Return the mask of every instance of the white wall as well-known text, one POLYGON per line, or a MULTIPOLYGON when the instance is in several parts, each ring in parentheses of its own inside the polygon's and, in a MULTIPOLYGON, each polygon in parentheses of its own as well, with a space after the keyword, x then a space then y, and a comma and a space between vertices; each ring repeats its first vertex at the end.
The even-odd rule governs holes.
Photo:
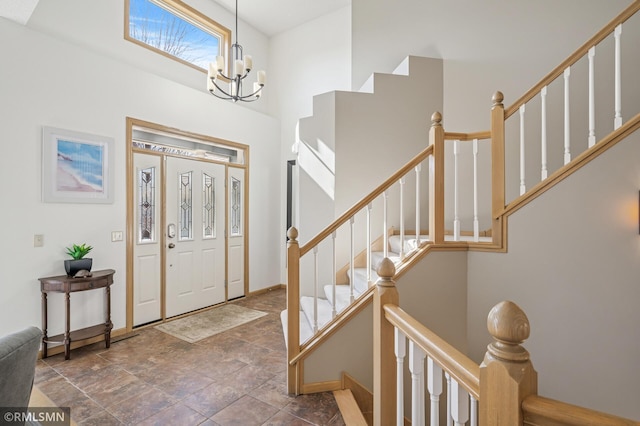
POLYGON ((468 253, 468 332, 471 357, 480 362, 490 338, 486 329, 486 317, 492 306, 502 300, 511 300, 521 306, 530 319, 531 336, 524 345, 529 351, 539 378, 539 393, 544 396, 640 420, 639 392, 640 370, 636 367, 640 355, 640 311, 637 306, 640 295, 638 280, 640 273, 640 238, 638 226, 638 190, 640 186, 640 133, 637 132, 511 216, 508 221, 508 254, 472 252, 468 253))
MULTIPOLYGON (((281 128, 280 162, 273 171, 280 173, 281 202, 280 209, 281 220, 277 235, 281 244, 281 251, 285 251, 286 213, 286 160, 295 159, 291 148, 295 141, 295 129, 298 119, 312 114, 313 96, 333 90, 349 90, 351 74, 351 8, 347 7, 270 38, 270 73, 268 90, 269 94, 269 112, 280 118, 281 128)), ((283 256, 281 267, 282 274, 281 282, 285 282, 285 265, 283 256)), ((302 235, 310 239, 309 233, 301 230, 302 235)))
MULTIPOLYGON (((259 207, 279 202, 277 165, 279 160, 279 123, 270 117, 233 104, 217 100, 207 93, 138 68, 101 48, 91 48, 88 28, 77 34, 77 40, 60 39, 0 18, 0 39, 12 41, 0 44, 0 55, 3 59, 0 82, 0 118, 0 138, 6 145, 0 160, 0 191, 3 201, 0 217, 6 228, 0 267, 2 290, 0 301, 0 335, 28 325, 41 325, 40 295, 37 277, 63 274, 64 246, 85 242, 93 246, 94 269, 112 268, 117 271, 112 292, 112 319, 116 329, 125 327, 125 243, 110 241, 111 230, 126 230, 125 171, 125 118, 129 116, 184 130, 249 144, 251 157, 250 188, 250 291, 267 287, 280 282, 278 239, 276 232, 279 225, 279 213, 259 207), (113 204, 56 204, 41 202, 41 129, 45 125, 112 137, 115 141, 115 195, 113 204), (44 248, 33 248, 33 234, 44 234, 44 248)), ((73 328, 102 321, 102 294, 97 291, 72 295, 73 328)), ((92 22, 97 26, 122 26, 122 2, 97 1, 72 18, 92 22), (118 3, 119 18, 100 15, 110 3, 118 3)), ((50 297, 50 335, 63 330, 62 297, 50 297)), ((122 32, 114 30, 106 40, 110 46, 121 44, 122 32)), ((37 9, 33 19, 41 25, 48 18, 37 9)), ((65 6, 84 7, 85 1, 67 2, 65 6)), ((47 8, 52 2, 41 2, 47 8)), ((59 25, 71 24, 67 19, 59 25)))
MULTIPOLYGON (((29 27, 87 48, 97 53, 117 59, 149 72, 204 92, 206 88, 206 72, 192 68, 124 39, 124 20, 125 6, 124 1, 96 0, 89 2, 77 0, 58 0, 54 2, 40 1, 28 24, 29 27)), ((252 56, 255 70, 266 70, 269 75, 269 41, 267 37, 239 19, 238 25, 239 43, 244 47, 244 53, 252 56)), ((213 1, 205 0, 188 0, 184 2, 229 29, 235 42, 235 15, 213 1)), ((267 113, 269 92, 265 90, 262 101, 240 104, 244 107, 267 113)), ((248 80, 255 81, 255 75, 248 80)))
POLYGON ((506 2, 498 0, 467 1, 453 3, 442 0, 353 0, 352 81, 353 87, 358 88, 372 72, 390 72, 407 55, 425 56, 442 58, 445 63, 445 100, 444 123, 449 131, 475 131, 489 126, 489 116, 483 113, 491 106, 491 96, 495 90, 504 91, 507 105, 511 103, 601 28, 631 2, 627 0, 598 1, 568 0, 560 2, 545 0, 533 2, 506 2))
POLYGON ((442 83, 442 61, 437 59, 409 57, 409 76, 381 74, 374 74, 374 93, 336 93, 336 184, 335 215, 338 216, 383 182, 412 158, 428 146, 428 134, 431 122, 430 118, 433 112, 442 109, 443 98, 442 83))

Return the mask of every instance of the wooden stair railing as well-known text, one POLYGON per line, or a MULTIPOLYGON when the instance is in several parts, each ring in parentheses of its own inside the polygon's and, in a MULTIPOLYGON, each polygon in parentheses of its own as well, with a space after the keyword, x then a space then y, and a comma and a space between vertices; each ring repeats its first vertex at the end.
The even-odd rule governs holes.
POLYGON ((527 350, 521 345, 530 335, 530 325, 526 315, 514 302, 504 301, 494 306, 488 314, 487 328, 494 341, 489 345, 482 364, 478 365, 405 312, 399 306, 399 295, 393 279, 395 272, 393 263, 385 259, 378 270, 379 278, 374 290, 374 426, 405 425, 403 385, 404 362, 407 357, 411 376, 411 424, 440 425, 439 399, 444 396, 447 406, 447 424, 463 425, 468 422, 472 426, 531 426, 640 425, 640 422, 537 396, 537 373, 534 369, 527 350), (432 401, 430 407, 425 407, 425 399, 432 401), (446 390, 442 377, 446 376, 446 390))
MULTIPOLYGON (((367 234, 370 235, 370 221, 369 217, 372 203, 378 198, 384 195, 387 190, 415 169, 419 171, 421 165, 431 157, 436 149, 435 143, 431 143, 428 147, 416 156, 403 167, 386 180, 377 188, 348 210, 326 228, 300 248, 297 240, 298 232, 295 228, 288 229, 287 262, 287 342, 288 360, 287 381, 288 393, 299 394, 302 386, 300 373, 301 365, 298 358, 301 351, 300 332, 300 259, 306 254, 313 252, 314 256, 317 252, 317 248, 326 238, 333 238, 335 247, 336 232, 345 224, 350 224, 351 250, 350 262, 353 266, 355 262, 353 222, 355 215, 362 211, 366 211, 367 217, 367 234)), ((435 225, 436 235, 444 235, 444 223, 435 225)), ((430 188, 430 193, 434 193, 437 199, 445 199, 442 192, 436 194, 436 190, 430 188)), ((367 250, 371 249, 370 237, 368 237, 367 250)), ((442 210, 445 204, 442 202, 438 204, 442 210)), ((388 225, 384 222, 383 229, 388 229, 388 225)), ((437 215, 442 218, 445 214, 441 212, 437 215)), ((431 134, 438 133, 432 128, 431 134)), ((416 229, 420 229, 418 220, 416 229)), ((319 285, 314 282, 314 289, 319 285)), ((353 278, 353 267, 351 267, 352 274, 353 278)), ((336 275, 334 266, 334 276, 336 275)))
MULTIPOLYGON (((491 134, 504 135, 504 112, 501 95, 499 92, 494 98, 492 117, 499 118, 491 120, 499 125, 497 129, 466 134, 445 132, 442 126, 442 115, 436 111, 431 118, 431 127, 429 133, 429 146, 309 241, 300 248, 298 240, 298 231, 295 227, 288 230, 287 261, 287 293, 288 393, 299 394, 302 388, 300 356, 302 351, 300 339, 300 299, 301 295, 300 280, 301 271, 300 262, 302 257, 310 253, 314 256, 315 280, 318 274, 316 260, 319 245, 330 237, 333 241, 334 258, 335 252, 336 233, 344 226, 348 225, 351 241, 351 254, 349 260, 349 268, 353 277, 354 266, 363 253, 355 254, 353 225, 356 214, 365 211, 367 216, 367 242, 365 246, 367 262, 367 270, 371 269, 370 253, 372 245, 370 234, 371 225, 370 221, 371 207, 374 201, 379 198, 384 199, 383 248, 388 246, 388 232, 389 226, 386 220, 386 191, 400 182, 400 191, 407 175, 415 171, 416 179, 416 194, 420 192, 418 188, 422 179, 420 174, 423 164, 428 171, 428 222, 429 240, 420 239, 420 233, 416 232, 416 246, 411 254, 401 254, 404 261, 413 261, 412 255, 428 247, 443 248, 452 241, 445 241, 445 196, 444 191, 445 141, 471 141, 479 139, 491 139, 492 151, 501 154, 504 141, 491 134)), ((486 249, 501 249, 502 221, 498 217, 491 228, 492 243, 459 243, 455 237, 453 242, 459 245, 464 244, 480 244, 486 249)), ((504 190, 496 194, 494 189, 493 202, 496 211, 501 211, 504 207, 504 190)), ((320 336, 324 330, 335 331, 334 323, 342 317, 338 315, 322 330, 313 330, 320 336)), ((416 220, 415 229, 420 230, 420 199, 416 196, 416 220)), ((404 219, 401 213, 400 222, 400 240, 405 241, 404 219)), ((311 342, 316 345, 322 341, 315 337, 311 342)), ((504 187, 504 179, 493 186, 504 187)), ((319 283, 314 281, 314 296, 319 283)), ((333 259, 333 277, 337 276, 333 259)), ((305 356, 310 353, 309 347, 304 349, 305 356)), ((494 159, 494 164, 499 164, 500 159, 494 159)), ((479 234, 477 226, 473 234, 479 234)), ((337 283, 334 277, 334 288, 337 283)), ((352 303, 354 302, 352 289, 352 303)))

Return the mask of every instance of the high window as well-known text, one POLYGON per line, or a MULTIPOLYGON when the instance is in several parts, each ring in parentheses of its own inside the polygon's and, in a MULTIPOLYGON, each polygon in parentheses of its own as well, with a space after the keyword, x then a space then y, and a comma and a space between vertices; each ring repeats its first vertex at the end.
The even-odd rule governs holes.
POLYGON ((216 55, 227 56, 231 34, 229 30, 185 4, 178 0, 125 0, 125 39, 141 45, 191 66, 201 69, 207 69, 210 62, 215 61, 216 55))

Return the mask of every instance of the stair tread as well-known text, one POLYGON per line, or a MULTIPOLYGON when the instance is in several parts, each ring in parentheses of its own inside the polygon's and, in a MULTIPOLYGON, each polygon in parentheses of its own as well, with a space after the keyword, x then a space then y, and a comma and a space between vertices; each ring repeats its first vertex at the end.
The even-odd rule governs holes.
MULTIPOLYGON (((429 235, 422 235, 422 233, 419 237, 419 243, 417 240, 415 235, 404 235, 404 253, 409 252, 417 248, 422 242, 429 241, 429 235)), ((389 237, 389 245, 391 250, 400 253, 402 246, 400 235, 393 235, 389 237)))
MULTIPOLYGON (((349 285, 336 285, 336 310, 338 313, 342 311, 351 304, 350 300, 351 294, 351 290, 349 285)), ((330 304, 333 304, 333 285, 324 285, 324 290, 326 297, 330 304)), ((354 286, 354 299, 358 298, 363 292, 359 292, 354 286)))
MULTIPOLYGON (((304 343, 312 337, 314 333, 306 317, 302 311, 300 313, 300 328, 299 326, 300 343, 304 343)), ((288 323, 287 308, 281 312, 280 316, 281 322, 283 329, 285 342, 285 346, 288 346, 288 332, 287 334, 288 327, 288 323)))
MULTIPOLYGON (((330 302, 326 299, 319 297, 317 305, 318 309, 317 316, 317 328, 320 329, 333 318, 332 312, 333 308, 330 302)), ((314 310, 314 298, 310 296, 303 296, 300 300, 300 306, 306 317, 311 328, 313 330, 314 310)))
POLYGON ((361 426, 367 426, 367 423, 350 389, 335 390, 333 393, 341 414, 346 425, 361 426))

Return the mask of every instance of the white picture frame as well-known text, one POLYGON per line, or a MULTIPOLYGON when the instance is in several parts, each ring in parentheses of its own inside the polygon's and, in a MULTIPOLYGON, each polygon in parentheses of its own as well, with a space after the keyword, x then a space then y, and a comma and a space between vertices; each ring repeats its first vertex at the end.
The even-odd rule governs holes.
POLYGON ((53 127, 43 126, 42 155, 42 201, 52 203, 113 203, 113 175, 114 143, 113 138, 57 128, 53 127))

